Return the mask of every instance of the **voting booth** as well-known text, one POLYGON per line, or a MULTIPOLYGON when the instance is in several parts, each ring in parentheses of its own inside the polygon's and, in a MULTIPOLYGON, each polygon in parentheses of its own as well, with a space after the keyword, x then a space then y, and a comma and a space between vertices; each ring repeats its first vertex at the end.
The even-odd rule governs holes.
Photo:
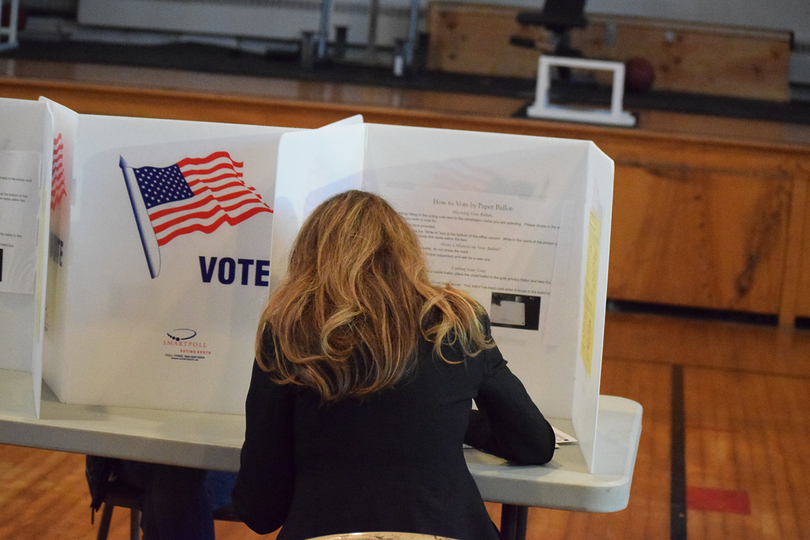
MULTIPOLYGON (((31 372, 33 380, 40 382, 42 374, 42 348, 44 328, 45 277, 44 273, 47 245, 49 192, 51 157, 53 150, 52 121, 45 105, 37 102, 1 99, 0 104, 0 123, 3 127, 0 143, 0 369, 31 372)), ((41 385, 34 383, 34 396, 38 406, 41 385)))
MULTIPOLYGON (((495 341, 543 413, 564 420, 579 442, 586 463, 592 470, 598 405, 612 201, 613 163, 589 141, 367 124, 359 116, 317 130, 81 115, 48 101, 0 100, 0 122, 23 126, 30 132, 22 150, 40 156, 38 174, 28 173, 39 185, 34 267, 22 276, 33 284, 27 291, 0 291, 2 315, 25 313, 13 332, 4 330, 0 369, 30 371, 35 388, 44 380, 62 402, 70 403, 241 414, 249 380, 257 320, 268 295, 284 273, 289 248, 304 218, 325 198, 350 188, 380 193, 409 221, 421 239, 435 283, 449 283, 470 292, 490 313, 495 341)), ((0 154, 0 167, 13 167, 16 148, 6 140, 0 154)))

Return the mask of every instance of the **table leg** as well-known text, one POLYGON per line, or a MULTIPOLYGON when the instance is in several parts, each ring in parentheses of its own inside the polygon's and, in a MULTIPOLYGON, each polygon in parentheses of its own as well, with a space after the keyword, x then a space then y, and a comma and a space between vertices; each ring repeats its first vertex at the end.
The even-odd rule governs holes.
POLYGON ((525 540, 527 529, 528 507, 506 504, 502 504, 501 527, 501 534, 505 540, 525 540))

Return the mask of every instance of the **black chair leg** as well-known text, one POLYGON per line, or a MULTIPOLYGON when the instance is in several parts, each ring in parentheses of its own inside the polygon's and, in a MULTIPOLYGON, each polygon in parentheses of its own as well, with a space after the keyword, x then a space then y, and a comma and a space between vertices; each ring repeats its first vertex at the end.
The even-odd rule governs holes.
POLYGON ((130 540, 140 540, 140 510, 133 508, 130 511, 130 540))
POLYGON ((112 504, 105 503, 102 507, 102 511, 99 523, 99 526, 97 536, 97 540, 106 540, 108 536, 111 520, 112 515, 114 508, 112 504))
MULTIPOLYGON (((112 516, 115 505, 108 503, 103 503, 96 540, 107 540, 111 523, 112 516)), ((130 540, 140 540, 140 511, 135 508, 130 508, 130 540)))
POLYGON ((527 532, 528 507, 508 504, 502 504, 501 527, 501 534, 505 540, 525 540, 527 532))

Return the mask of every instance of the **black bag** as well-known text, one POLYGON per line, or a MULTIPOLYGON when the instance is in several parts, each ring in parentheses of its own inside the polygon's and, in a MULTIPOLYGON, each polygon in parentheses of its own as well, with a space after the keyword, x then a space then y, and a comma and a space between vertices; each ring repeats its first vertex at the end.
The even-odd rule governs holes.
POLYGON ((121 460, 114 458, 86 455, 86 477, 91 497, 91 506, 93 513, 98 510, 106 498, 107 494, 108 484, 113 480, 119 477, 122 465, 121 460))

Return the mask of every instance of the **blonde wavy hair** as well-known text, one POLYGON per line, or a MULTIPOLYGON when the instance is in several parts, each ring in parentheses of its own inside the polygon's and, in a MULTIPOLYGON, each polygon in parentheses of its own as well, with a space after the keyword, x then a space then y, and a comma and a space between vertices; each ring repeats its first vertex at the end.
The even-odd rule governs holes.
POLYGON ((321 204, 304 223, 294 243, 286 276, 269 300, 262 314, 256 338, 256 357, 259 364, 277 383, 300 385, 315 389, 326 403, 349 397, 362 397, 394 385, 412 368, 420 335, 432 343, 435 355, 445 361, 441 346, 460 344, 465 354, 472 356, 492 345, 480 320, 484 309, 467 294, 449 286, 435 287, 429 281, 426 261, 416 235, 402 217, 382 198, 370 193, 352 190, 335 196, 321 204))

